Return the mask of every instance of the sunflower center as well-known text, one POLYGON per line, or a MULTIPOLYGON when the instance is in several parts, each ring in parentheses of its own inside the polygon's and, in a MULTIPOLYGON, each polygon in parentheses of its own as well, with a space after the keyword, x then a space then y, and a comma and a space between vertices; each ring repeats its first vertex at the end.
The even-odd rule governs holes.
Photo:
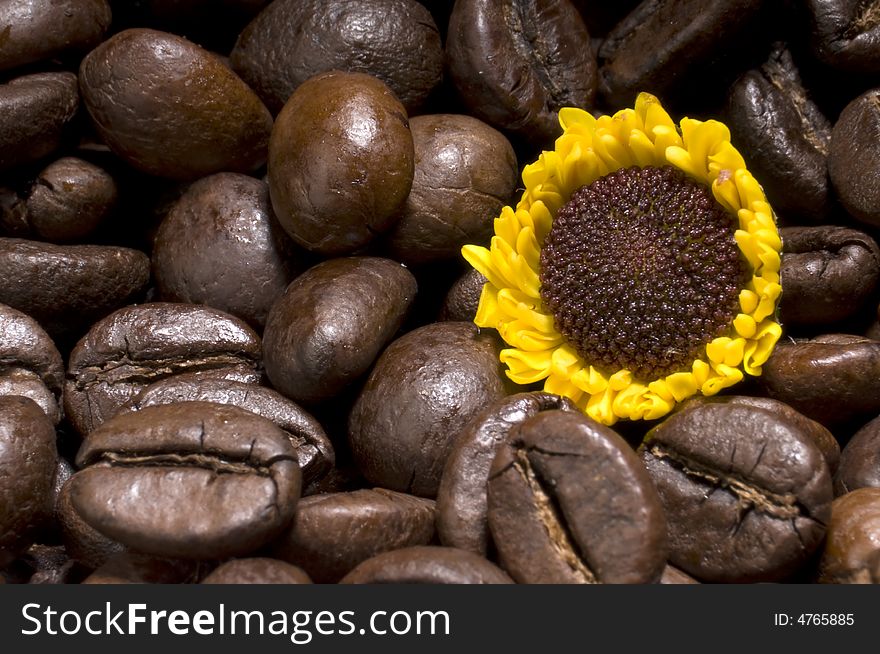
POLYGON ((646 383, 678 371, 690 371, 694 359, 705 359, 705 344, 727 332, 738 311, 738 297, 748 269, 733 236, 737 220, 713 198, 710 189, 687 178, 680 170, 669 167, 623 168, 579 189, 558 212, 540 254, 541 297, 554 316, 556 328, 587 362, 607 376, 623 368, 631 371, 635 379, 646 383))

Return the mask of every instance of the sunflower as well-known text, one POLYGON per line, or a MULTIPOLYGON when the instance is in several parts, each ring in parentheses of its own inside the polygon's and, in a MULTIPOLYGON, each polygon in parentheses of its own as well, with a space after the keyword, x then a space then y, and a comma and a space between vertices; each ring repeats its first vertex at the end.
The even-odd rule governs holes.
POLYGON ((654 95, 641 93, 633 108, 597 118, 580 109, 564 108, 558 113, 563 132, 552 151, 546 151, 521 174, 526 189, 515 209, 505 206, 495 221, 490 247, 463 246, 463 257, 486 278, 475 319, 477 326, 496 329, 509 346, 499 356, 513 382, 529 385, 544 380, 544 390, 571 398, 584 413, 608 426, 620 419, 656 419, 668 413, 677 403, 697 393, 711 396, 751 375, 758 375, 782 332, 775 316, 781 289, 779 276, 781 241, 771 206, 737 150, 731 145, 729 129, 719 121, 683 118, 677 127, 654 95))

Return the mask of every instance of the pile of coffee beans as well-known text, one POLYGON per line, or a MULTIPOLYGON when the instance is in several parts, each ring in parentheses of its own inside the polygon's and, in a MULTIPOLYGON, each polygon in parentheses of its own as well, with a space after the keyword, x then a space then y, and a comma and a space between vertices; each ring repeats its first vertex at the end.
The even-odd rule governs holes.
POLYGON ((6 0, 0 4, 0 583, 643 583, 782 582, 880 583, 880 3, 873 0, 96 0, 6 0), (571 105, 602 115, 632 105, 639 91, 654 93, 674 117, 721 118, 776 211, 782 237, 782 340, 759 376, 714 397, 690 399, 662 420, 598 426, 564 398, 509 382, 499 361, 500 336, 473 323, 483 279, 459 257, 463 244, 488 245, 500 209, 519 200, 522 169, 559 136, 558 110, 571 105))

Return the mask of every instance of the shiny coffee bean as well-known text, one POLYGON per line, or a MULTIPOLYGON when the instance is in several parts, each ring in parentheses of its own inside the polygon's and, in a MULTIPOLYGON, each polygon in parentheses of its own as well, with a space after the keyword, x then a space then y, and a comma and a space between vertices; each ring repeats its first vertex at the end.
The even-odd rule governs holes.
POLYGON ((561 134, 557 113, 561 107, 591 108, 596 88, 596 61, 589 44, 589 34, 576 8, 567 0, 457 0, 450 16, 446 50, 450 76, 462 100, 472 115, 503 131, 515 134, 537 147, 551 147, 553 140, 561 134))
POLYGON ((501 566, 519 583, 649 583, 658 581, 666 564, 666 525, 659 497, 636 454, 618 434, 579 413, 558 410, 538 413, 515 427, 506 444, 500 447, 490 469, 488 487, 488 522, 501 566))
POLYGON ((107 0, 7 0, 0 5, 0 49, 0 70, 7 70, 23 65, 51 59, 71 53, 83 53, 98 45, 111 23, 111 9, 107 0))
POLYGON ((841 454, 840 466, 834 479, 835 495, 840 496, 859 488, 868 487, 880 488, 880 416, 864 426, 848 441, 841 454))
POLYGON ((82 469, 69 480, 70 498, 77 512, 95 529, 137 551, 154 555, 196 559, 222 558, 250 553, 278 535, 292 519, 300 491, 301 478, 295 452, 285 434, 268 420, 237 407, 203 402, 188 402, 152 407, 114 417, 90 434, 78 452, 77 465, 82 469))
POLYGON ((780 277, 785 291, 780 303, 780 316, 782 323, 789 326, 828 324, 841 321, 856 314, 871 300, 880 279, 880 248, 871 236, 858 230, 834 226, 816 227, 791 227, 781 229, 783 249, 780 277))
POLYGON ((230 56, 233 69, 254 88, 272 112, 278 112, 293 92, 311 76, 333 70, 370 74, 386 83, 409 112, 417 110, 441 79, 443 57, 439 32, 428 10, 415 0, 372 0, 368 2, 352 2, 345 0, 278 0, 261 12, 242 32, 230 56))
POLYGON ((509 141, 499 132, 477 119, 465 115, 441 114, 413 117, 410 122, 415 151, 415 170, 412 188, 404 206, 402 215, 388 234, 387 243, 392 257, 409 265, 414 265, 458 258, 462 246, 468 244, 488 244, 493 232, 493 222, 504 206, 510 203, 518 180, 517 160, 509 141))
POLYGON ((35 162, 57 150, 67 134, 69 125, 75 116, 79 105, 79 95, 76 75, 66 72, 56 73, 39 73, 22 76, 0 85, 0 172, 5 172, 19 166, 35 162))
POLYGON ((682 94, 689 80, 700 79, 700 94, 708 93, 717 76, 707 78, 705 70, 716 70, 725 53, 735 51, 730 45, 747 36, 762 4, 762 0, 732 0, 707 4, 699 0, 644 0, 609 32, 598 51, 599 65, 598 85, 600 94, 609 105, 615 107, 631 106, 639 92, 648 91, 662 98, 682 94))
POLYGON ((138 411, 153 406, 182 402, 195 401, 234 405, 268 419, 284 431, 296 452, 297 460, 303 476, 303 485, 317 481, 333 468, 335 457, 333 446, 320 423, 297 404, 272 389, 229 379, 212 379, 190 373, 183 373, 152 383, 141 391, 132 401, 121 407, 120 412, 128 410, 138 411))
POLYGON ((728 99, 726 124, 730 127, 733 141, 746 159, 750 170, 761 183, 775 212, 788 224, 817 223, 827 217, 833 207, 829 189, 826 161, 831 138, 831 124, 809 97, 788 50, 778 43, 764 65, 743 75, 732 87, 728 99))
POLYGON ((245 323, 230 315, 204 306, 166 303, 148 303, 121 309, 95 324, 71 352, 64 392, 64 406, 67 417, 80 434, 85 435, 115 414, 121 406, 132 399, 151 383, 184 372, 198 373, 204 377, 234 379, 250 382, 259 382, 260 338, 245 323))
POLYGON ((47 517, 47 508, 51 501, 57 456, 54 426, 40 407, 28 398, 11 396, 0 398, 0 569, 4 566, 21 550, 27 548, 47 517))
POLYGON ((194 179, 217 172, 250 172, 265 163, 272 119, 267 109, 249 87, 215 55, 178 36, 149 29, 130 29, 116 34, 89 53, 83 60, 80 69, 80 85, 84 103, 101 137, 114 153, 136 168, 153 175, 185 180, 194 179))
POLYGON ((871 487, 857 489, 833 500, 825 545, 819 565, 818 579, 819 583, 863 583, 876 584, 880 582, 880 489, 871 487))
POLYGON ((679 411, 648 432, 639 451, 659 493, 666 513, 669 532, 669 562, 701 581, 740 583, 783 580, 803 566, 821 544, 829 517, 832 494, 831 476, 821 451, 796 423, 768 410, 738 404, 705 404, 679 411))
POLYGON ((378 584, 382 583, 401 584, 509 584, 513 582, 505 572, 484 558, 471 552, 447 547, 425 546, 417 546, 383 553, 363 562, 341 580, 341 584, 378 584))
POLYGON ((830 428, 844 423, 864 420, 880 413, 880 395, 877 391, 877 381, 880 377, 880 342, 853 335, 824 335, 802 342, 780 341, 764 366, 760 381, 768 395, 789 404, 798 411, 830 428))
POLYGON ((103 169, 87 161, 73 157, 64 157, 48 165, 37 177, 35 182, 21 195, 12 199, 8 206, 0 199, 0 226, 7 234, 56 242, 72 241, 88 236, 102 223, 112 211, 117 201, 118 191, 116 183, 111 175, 103 169))
POLYGON ((507 444, 510 435, 518 425, 543 411, 577 411, 576 407, 566 398, 542 392, 512 394, 490 405, 473 417, 457 437, 445 465, 437 495, 437 529, 441 542, 447 546, 468 550, 486 556, 491 546, 487 514, 489 472, 498 450, 507 444))
POLYGON ((149 555, 128 552, 116 554, 98 568, 81 583, 90 585, 97 584, 105 585, 110 584, 169 584, 194 583, 198 576, 198 566, 191 561, 161 558, 149 555))
POLYGON ((356 465, 369 482, 378 486, 427 497, 435 497, 443 468, 458 434, 471 419, 487 405, 506 395, 505 379, 498 360, 497 341, 471 323, 446 322, 427 325, 406 334, 389 345, 377 361, 349 416, 348 431, 349 442, 356 465))
POLYGON ((187 189, 170 210, 159 227, 153 249, 153 269, 162 299, 169 301, 204 304, 237 316, 261 329, 272 304, 296 275, 294 247, 273 216, 266 183, 241 174, 220 173, 199 180, 187 189))
POLYGON ((55 510, 55 517, 60 526, 61 540, 70 557, 87 568, 94 570, 100 567, 116 555, 125 552, 130 551, 123 544, 103 534, 95 529, 86 522, 71 502, 70 492, 71 488, 70 483, 65 483, 61 488, 57 498, 55 510))
POLYGON ((433 501, 383 489, 363 489, 347 493, 335 493, 310 496, 299 501, 292 527, 273 544, 271 555, 303 568, 316 583, 335 583, 362 562, 380 553, 412 546, 429 544, 434 536, 435 507, 433 501))
MULTIPOLYGON (((846 210, 857 219, 872 226, 880 226, 880 88, 875 88, 852 100, 843 110, 833 128, 828 163, 829 174, 838 198, 846 210)), ((876 30, 878 35, 877 42, 880 48, 880 26, 876 30)))
POLYGON ((60 421, 60 408, 58 403, 64 376, 63 361, 51 338, 31 317, 11 307, 0 304, 0 395, 17 395, 29 398, 38 404, 55 425, 60 421))
POLYGON ((309 584, 313 582, 303 570, 283 561, 267 558, 246 558, 229 561, 219 566, 201 581, 205 584, 309 584))
POLYGON ((272 307, 264 332, 263 350, 267 375, 275 388, 296 401, 315 402, 329 399, 366 373, 384 346, 394 337, 416 295, 416 280, 406 268, 392 260, 373 257, 351 257, 330 260, 313 267, 294 280, 272 307))
POLYGON ((455 281, 448 291, 438 317, 438 321, 452 321, 473 322, 477 311, 482 290, 487 280, 483 275, 474 269, 470 269, 455 281))
POLYGON ((837 69, 861 73, 880 73, 880 12, 875 2, 846 0, 807 0, 806 4, 812 23, 812 40, 813 50, 821 60, 837 69))
POLYGON ((0 302, 7 304, 33 317, 55 338, 69 339, 80 335, 95 321, 136 298, 149 282, 150 267, 148 257, 140 251, 122 247, 93 245, 68 245, 64 246, 13 238, 0 238, 0 302))
POLYGON ((270 139, 268 177, 272 204, 280 223, 295 241, 306 248, 324 255, 337 255, 354 252, 368 244, 377 233, 387 230, 396 220, 411 188, 413 177, 413 143, 406 112, 391 90, 380 80, 362 73, 337 72, 319 74, 300 85, 287 102, 278 117, 270 139))

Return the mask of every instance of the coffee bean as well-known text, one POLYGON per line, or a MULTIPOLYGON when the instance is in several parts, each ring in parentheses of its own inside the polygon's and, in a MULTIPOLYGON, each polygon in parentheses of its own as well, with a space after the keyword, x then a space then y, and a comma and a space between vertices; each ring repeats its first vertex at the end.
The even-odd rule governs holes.
POLYGON ((220 173, 202 179, 190 186, 171 209, 159 227, 153 249, 153 269, 162 298, 168 301, 206 304, 239 317, 258 328, 262 328, 271 305, 296 275, 295 253, 291 242, 274 217, 269 200, 268 187, 264 182, 237 173, 220 173))
POLYGON ((376 78, 360 73, 331 72, 318 75, 301 84, 289 99, 278 117, 270 139, 268 177, 273 208, 281 224, 295 241, 306 248, 324 255, 338 255, 352 252, 368 244, 378 232, 386 231, 394 222, 411 188, 413 176, 413 143, 405 110, 387 86, 376 78))
MULTIPOLYGON (((852 100, 843 110, 833 128, 828 163, 829 174, 840 201, 848 212, 859 220, 873 226, 880 226, 880 88, 875 88, 852 100)), ((877 42, 880 48, 880 27, 877 42)))
POLYGON ((819 583, 865 583, 876 584, 880 583, 880 514, 880 488, 858 488, 834 500, 824 548, 819 565, 818 578, 819 583))
POLYGON ((11 307, 0 304, 0 395, 18 395, 30 398, 39 405, 55 425, 60 421, 59 400, 64 373, 62 358, 49 335, 30 317, 11 307))
POLYGON ((17 552, 30 546, 32 538, 41 527, 41 521, 46 520, 46 507, 50 505, 57 457, 54 426, 36 403, 25 397, 0 397, 0 501, 0 568, 4 567, 17 552))
POLYGON ((648 583, 658 581, 666 564, 666 524, 658 495, 632 448, 615 432, 576 412, 544 411, 515 426, 506 446, 500 448, 491 466, 488 487, 488 522, 501 565, 518 583, 648 583))
POLYGON ((428 10, 413 0, 372 0, 368 2, 352 2, 344 0, 278 0, 265 9, 242 32, 230 56, 232 66, 257 92, 273 112, 279 111, 293 92, 311 76, 333 70, 371 74, 386 83, 409 112, 417 110, 440 81, 443 57, 439 32, 428 10))
POLYGON ((150 174, 177 179, 193 179, 220 171, 250 172, 266 162, 268 140, 272 126, 271 115, 254 93, 215 55, 178 36, 149 29, 130 29, 116 34, 96 48, 83 59, 80 69, 80 85, 84 103, 102 139, 117 155, 136 168, 150 174))
POLYGON ((664 570, 659 583, 668 585, 691 584, 699 584, 699 582, 674 566, 667 565, 664 570))
POLYGON ((110 584, 168 584, 193 583, 198 575, 198 566, 191 561, 168 559, 135 553, 126 552, 115 555, 97 569, 81 583, 90 585, 97 584, 105 585, 110 584))
POLYGON ((372 257, 351 257, 326 261, 310 269, 295 280, 272 307, 265 330, 263 349, 267 374, 274 387, 289 397, 302 402, 315 402, 332 398, 367 371, 381 350, 397 332, 416 294, 416 279, 401 265, 390 260, 372 257))
POLYGON ((862 231, 836 226, 792 227, 782 229, 783 251, 780 278, 785 291, 780 303, 780 318, 785 325, 813 325, 839 322, 856 314, 871 300, 880 279, 880 249, 872 237, 862 231))
POLYGON ((226 379, 213 379, 190 373, 182 373, 153 383, 142 390, 136 397, 121 408, 120 412, 131 410, 137 411, 152 406, 191 401, 212 402, 237 406, 270 420, 285 432, 296 453, 298 463, 302 473, 304 486, 322 478, 335 464, 335 455, 333 446, 319 422, 297 404, 271 389, 247 383, 226 379))
POLYGON ((750 170, 761 183, 773 208, 782 220, 790 224, 822 222, 831 212, 833 204, 829 194, 826 163, 831 137, 831 124, 807 94, 789 51, 781 44, 777 44, 766 63, 758 69, 747 72, 731 88, 727 107, 728 125, 737 148, 745 157, 750 170))
POLYGON ((87 161, 73 157, 64 157, 47 166, 22 196, 14 198, 8 205, 0 200, 0 226, 11 235, 60 242, 76 240, 88 236, 104 221, 114 208, 117 198, 117 186, 112 176, 101 168, 87 161))
POLYGON ((474 553, 453 548, 430 546, 417 546, 383 553, 363 562, 341 580, 341 584, 377 584, 384 583, 399 584, 403 583, 428 584, 508 584, 513 583, 507 574, 489 561, 474 553))
POLYGON ((103 534, 95 529, 86 522, 71 502, 70 493, 71 487, 69 483, 65 483, 58 494, 55 510, 55 516, 60 526, 62 543, 70 557, 82 565, 92 570, 99 568, 116 555, 128 551, 123 544, 103 534))
POLYGON ((307 584, 313 583, 308 575, 301 569, 282 561, 268 558, 248 558, 229 561, 219 566, 200 583, 209 584, 307 584))
POLYGON ((499 449, 506 445, 512 431, 520 424, 543 411, 577 411, 569 399, 542 392, 513 394, 488 406, 473 417, 456 439, 446 462, 437 495, 437 528, 440 539, 444 545, 467 550, 486 556, 491 546, 488 523, 488 482, 491 465, 499 449))
POLYGON ((552 140, 561 134, 557 112, 563 107, 591 108, 596 88, 596 61, 589 45, 589 34, 576 8, 567 0, 457 0, 450 17, 446 51, 450 76, 462 100, 471 114, 497 128, 517 135, 537 147, 550 147, 552 140))
POLYGON ((249 382, 259 382, 260 339, 246 324, 230 315, 204 306, 164 303, 149 303, 121 309, 95 324, 71 352, 64 392, 64 406, 68 419, 80 434, 85 435, 115 414, 118 409, 151 383, 182 372, 196 372, 204 377, 232 379, 249 382))
POLYGON ((56 339, 68 340, 78 336, 93 322, 137 297, 149 281, 149 258, 140 251, 122 247, 91 245, 70 245, 62 246, 14 238, 0 238, 0 302, 7 304, 31 316, 56 339))
POLYGON ((852 335, 824 335, 802 342, 780 341, 764 366, 760 381, 769 396, 787 403, 800 412, 830 428, 849 422, 860 421, 880 413, 880 395, 877 391, 877 381, 880 377, 880 342, 852 335))
POLYGON ((838 69, 862 73, 880 73, 880 10, 874 2, 854 2, 850 0, 807 0, 806 4, 812 23, 813 50, 821 60, 838 69))
POLYGON ((352 492, 316 495, 302 499, 299 503, 292 527, 273 544, 272 555, 301 567, 317 583, 335 583, 362 562, 380 553, 412 546, 429 544, 434 536, 435 502, 409 495, 383 489, 363 489, 352 492))
POLYGON ((822 542, 829 517, 832 494, 830 473, 820 450, 796 423, 762 408, 733 404, 709 404, 683 409, 649 431, 640 449, 641 457, 658 490, 665 509, 669 532, 669 561, 697 579, 708 582, 751 582, 784 580, 806 563, 822 542))
POLYGON ((415 265, 457 258, 464 244, 489 244, 493 223, 504 205, 509 204, 518 179, 516 157, 508 140, 501 134, 481 121, 465 115, 441 114, 414 117, 410 122, 415 151, 415 170, 412 187, 400 218, 389 232, 387 242, 392 257, 409 265, 415 265))
POLYGON ((199 559, 222 558, 250 553, 279 534, 292 519, 300 491, 301 478, 294 451, 285 434, 266 419, 237 407, 201 402, 185 402, 152 407, 114 417, 89 435, 77 454, 77 465, 83 468, 69 480, 71 502, 86 522, 101 532, 138 551, 159 556, 199 559))
POLYGON ((428 497, 436 496, 444 465, 457 435, 472 418, 487 405, 506 395, 505 381, 500 367, 496 341, 472 324, 447 322, 427 325, 406 334, 389 345, 377 361, 350 414, 348 434, 353 457, 358 467, 370 483, 390 489, 428 497))
POLYGON ((880 417, 876 417, 859 430, 849 441, 843 449, 841 455, 840 466, 834 479, 835 495, 840 496, 863 487, 873 487, 880 488, 880 417))
POLYGON ((47 545, 33 544, 27 551, 24 556, 28 566, 32 568, 33 572, 27 582, 29 584, 58 584, 75 583, 79 581, 77 565, 75 561, 69 557, 63 545, 47 545))
POLYGON ((0 63, 0 70, 7 70, 20 66, 49 59, 73 52, 86 52, 100 42, 111 23, 111 8, 106 0, 8 0, 0 5, 0 63))
POLYGON ((0 172, 5 172, 15 167, 35 162, 59 148, 77 111, 79 100, 76 76, 71 73, 40 73, 22 76, 0 85, 0 172))

